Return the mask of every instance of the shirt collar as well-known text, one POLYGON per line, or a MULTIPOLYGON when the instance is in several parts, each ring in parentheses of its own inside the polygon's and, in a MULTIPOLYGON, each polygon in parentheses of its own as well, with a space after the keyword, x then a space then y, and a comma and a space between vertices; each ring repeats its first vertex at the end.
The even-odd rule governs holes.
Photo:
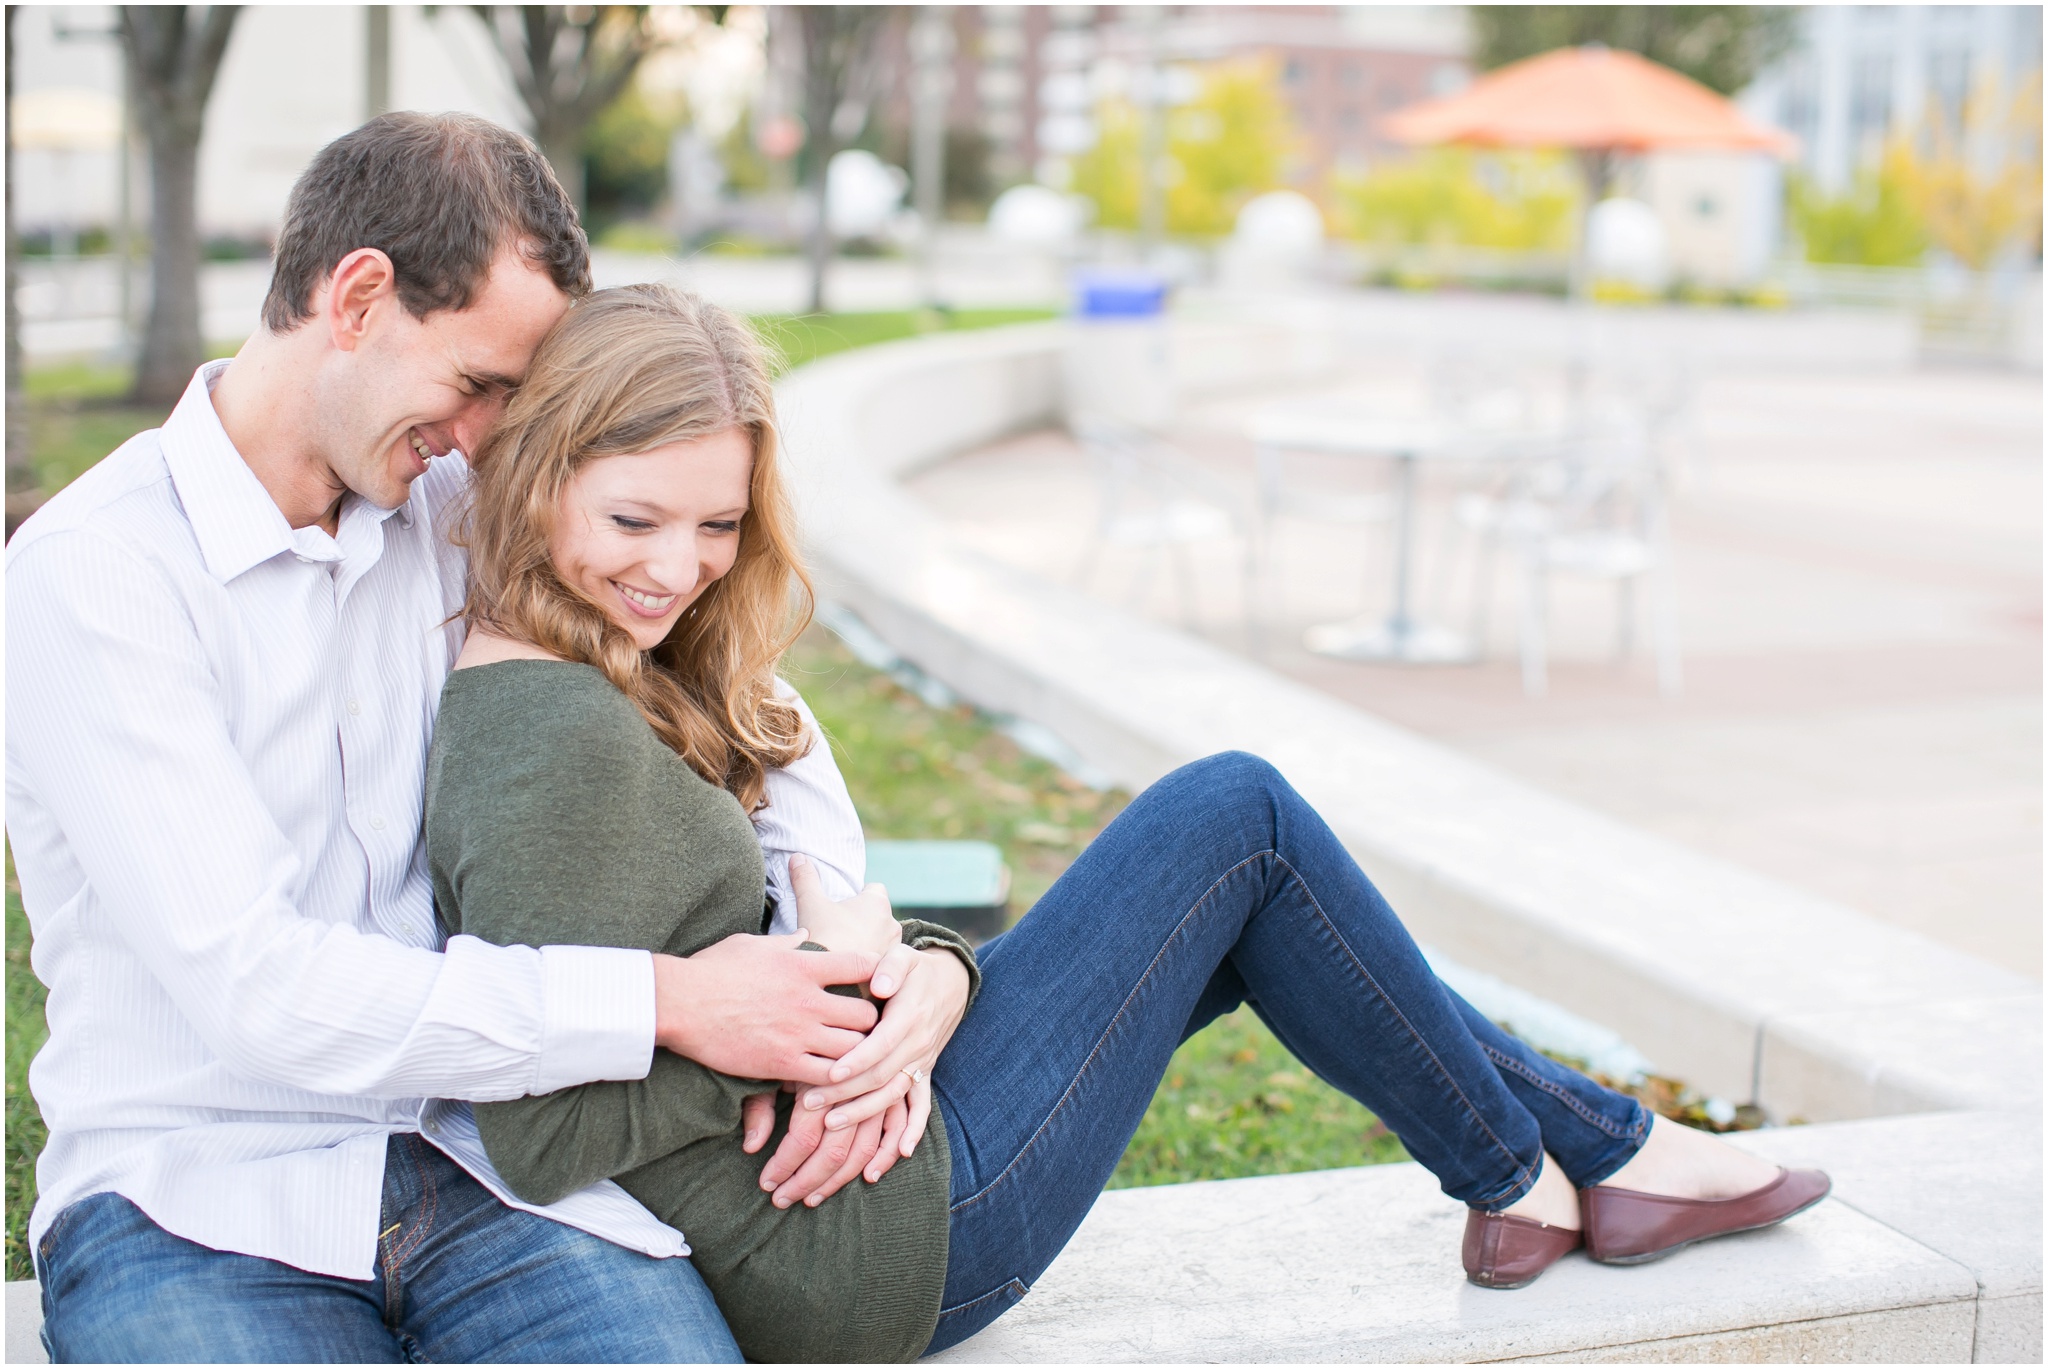
MULTIPOLYGON (((316 526, 294 530, 223 429, 210 393, 231 362, 223 359, 201 365, 160 432, 160 442, 166 465, 209 572, 224 584, 280 553, 291 552, 308 561, 336 561, 343 555, 336 541, 316 526)), ((408 527, 411 521, 410 499, 396 510, 376 510, 353 494, 346 496, 341 514, 345 522, 367 515, 379 522, 400 510, 408 527)))

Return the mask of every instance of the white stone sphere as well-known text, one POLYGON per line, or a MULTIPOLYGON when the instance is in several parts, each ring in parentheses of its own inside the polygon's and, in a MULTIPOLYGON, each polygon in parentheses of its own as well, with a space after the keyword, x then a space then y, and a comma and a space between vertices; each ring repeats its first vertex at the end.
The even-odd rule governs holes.
POLYGON ((1237 216, 1233 239, 1240 248, 1265 256, 1295 259, 1313 257, 1321 251, 1325 232, 1321 213, 1312 201, 1297 192, 1282 189, 1257 196, 1244 205, 1237 216))
POLYGON ((991 234, 1000 240, 1021 245, 1059 248, 1078 237, 1086 222, 1087 206, 1084 200, 1041 185, 1023 184, 1006 190, 996 198, 989 212, 988 225, 991 234))
POLYGON ((1660 219, 1652 207, 1640 200, 1618 197, 1602 201, 1593 208, 1587 222, 1587 255, 1594 279, 1620 280, 1648 290, 1662 289, 1669 277, 1669 255, 1667 235, 1660 219))
POLYGON ((827 166, 826 191, 828 225, 833 235, 840 238, 871 237, 882 231, 897 211, 908 185, 908 175, 900 169, 887 164, 866 150, 852 149, 837 153, 827 166))

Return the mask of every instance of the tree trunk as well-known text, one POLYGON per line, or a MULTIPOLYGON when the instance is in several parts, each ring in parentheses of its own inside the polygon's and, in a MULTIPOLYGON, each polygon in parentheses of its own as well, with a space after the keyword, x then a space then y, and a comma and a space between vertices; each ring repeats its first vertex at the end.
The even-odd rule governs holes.
POLYGON ((647 20, 648 6, 507 6, 477 5, 470 7, 486 27, 531 118, 534 138, 580 216, 586 209, 583 136, 592 120, 621 95, 655 42, 647 20))
POLYGON ((366 18, 365 120, 378 117, 391 109, 390 81, 392 49, 391 26, 391 7, 383 4, 372 4, 364 6, 366 18))
POLYGON ((827 272, 833 249, 829 226, 825 221, 823 189, 819 187, 812 191, 812 202, 817 208, 816 217, 807 246, 807 259, 809 271, 809 286, 807 312, 820 315, 825 312, 825 291, 827 272))
POLYGON ((198 136, 157 124, 148 130, 151 170, 151 303, 135 379, 134 396, 139 401, 176 402, 204 359, 199 276, 201 254, 197 221, 197 184, 198 136))
POLYGON ((581 128, 572 133, 552 135, 537 139, 565 194, 581 216, 585 210, 586 170, 582 146, 581 128))
POLYGON ((168 404, 179 399, 203 356, 199 282, 200 257, 197 218, 197 159, 207 102, 240 7, 144 6, 122 6, 119 21, 137 120, 148 137, 151 168, 152 298, 132 395, 137 402, 168 404))
POLYGON ((827 180, 830 159, 834 152, 831 122, 837 103, 837 83, 828 75, 822 77, 806 70, 806 114, 808 149, 806 183, 813 213, 807 247, 810 283, 808 313, 824 313, 826 278, 834 244, 828 215, 827 180))
MULTIPOLYGON (((13 159, 9 154, 5 160, 5 391, 6 415, 5 482, 5 532, 10 538, 17 524, 37 503, 39 479, 32 462, 28 415, 23 393, 19 311, 16 292, 18 247, 14 216, 13 159)), ((8 5, 5 10, 5 94, 10 108, 14 85, 14 36, 19 6, 8 5)))

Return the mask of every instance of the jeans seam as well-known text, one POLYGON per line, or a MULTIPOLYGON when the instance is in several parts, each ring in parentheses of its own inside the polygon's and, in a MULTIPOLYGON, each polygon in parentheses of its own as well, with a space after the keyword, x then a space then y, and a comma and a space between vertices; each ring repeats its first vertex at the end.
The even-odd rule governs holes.
POLYGON ((1522 1186, 1524 1177, 1533 1184, 1537 1170, 1521 1163, 1512 1150, 1493 1130, 1427 1041, 1406 1017, 1362 962, 1322 907, 1305 878, 1282 856, 1274 852, 1274 859, 1288 872, 1356 971, 1426 1054, 1441 1076, 1491 1142, 1516 1165, 1518 1173, 1513 1186, 1522 1186))
POLYGON ((939 1314, 941 1318, 973 1310, 991 1299, 1015 1289, 1018 1299, 1029 1292, 1029 1286, 1019 1278, 1013 1277, 995 1288, 966 1302, 942 1309, 939 1314))
POLYGON ((1194 902, 1168 935, 1109 1023, 1105 1025, 1096 1042, 1059 1099, 1010 1162, 983 1187, 949 1208, 949 1214, 963 1211, 985 1197, 1005 1180, 1030 1153, 1038 1140, 1065 1108, 1089 1073, 1100 1054, 1104 1041, 1116 1030, 1148 983, 1166 951, 1182 933, 1190 921, 1214 895, 1217 889, 1248 865, 1275 854, 1270 848, 1247 857, 1221 874, 1194 902))
POLYGON ((437 1188, 430 1166, 419 1162, 407 1137, 398 1135, 393 1142, 404 1147, 406 1162, 420 1179, 422 1187, 419 1218, 405 1235, 388 1250, 385 1259, 385 1319, 387 1327, 397 1332, 402 1319, 403 1303, 402 1268, 404 1259, 424 1242, 431 1230, 437 1207, 437 1188))
POLYGON ((1498 1067, 1510 1070, 1537 1088, 1551 1095, 1589 1124, 1616 1140, 1631 1140, 1640 1125, 1619 1126, 1588 1106, 1569 1091, 1531 1069, 1525 1062, 1482 1042, 1482 1048, 1498 1067))
POLYGON ((57 1213, 37 1244, 37 1253, 46 1265, 51 1259, 55 1241, 60 1233, 69 1222, 78 1208, 87 1198, 79 1198, 68 1204, 57 1213))

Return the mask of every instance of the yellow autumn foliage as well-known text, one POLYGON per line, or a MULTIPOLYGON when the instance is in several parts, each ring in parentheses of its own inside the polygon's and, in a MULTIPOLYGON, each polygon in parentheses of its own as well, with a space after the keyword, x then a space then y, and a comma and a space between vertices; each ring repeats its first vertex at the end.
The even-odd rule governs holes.
MULTIPOLYGON (((1166 230, 1174 234, 1219 235, 1231 232, 1238 210, 1253 196, 1279 187, 1298 137, 1272 61, 1258 59, 1211 64, 1200 71, 1200 93, 1192 103, 1166 112, 1163 176, 1166 230)), ((1140 221, 1142 113, 1130 100, 1120 98, 1103 101, 1097 109, 1098 141, 1074 161, 1071 188, 1094 202, 1098 225, 1134 230, 1140 221)))
POLYGON ((1569 250, 1579 185, 1566 158, 1556 153, 1476 153, 1460 148, 1435 148, 1377 168, 1366 174, 1332 177, 1331 196, 1338 230, 1348 236, 1385 245, 1451 245, 1515 251, 1569 250))
POLYGON ((2037 72, 2013 96, 2004 96, 1991 84, 1980 86, 1967 103, 1959 129, 1937 111, 1928 118, 1920 146, 1900 139, 1887 150, 1886 164, 1916 208, 1931 241, 1972 270, 1987 270, 2010 245, 2038 245, 2042 221, 2042 140, 2040 76, 2037 72))

